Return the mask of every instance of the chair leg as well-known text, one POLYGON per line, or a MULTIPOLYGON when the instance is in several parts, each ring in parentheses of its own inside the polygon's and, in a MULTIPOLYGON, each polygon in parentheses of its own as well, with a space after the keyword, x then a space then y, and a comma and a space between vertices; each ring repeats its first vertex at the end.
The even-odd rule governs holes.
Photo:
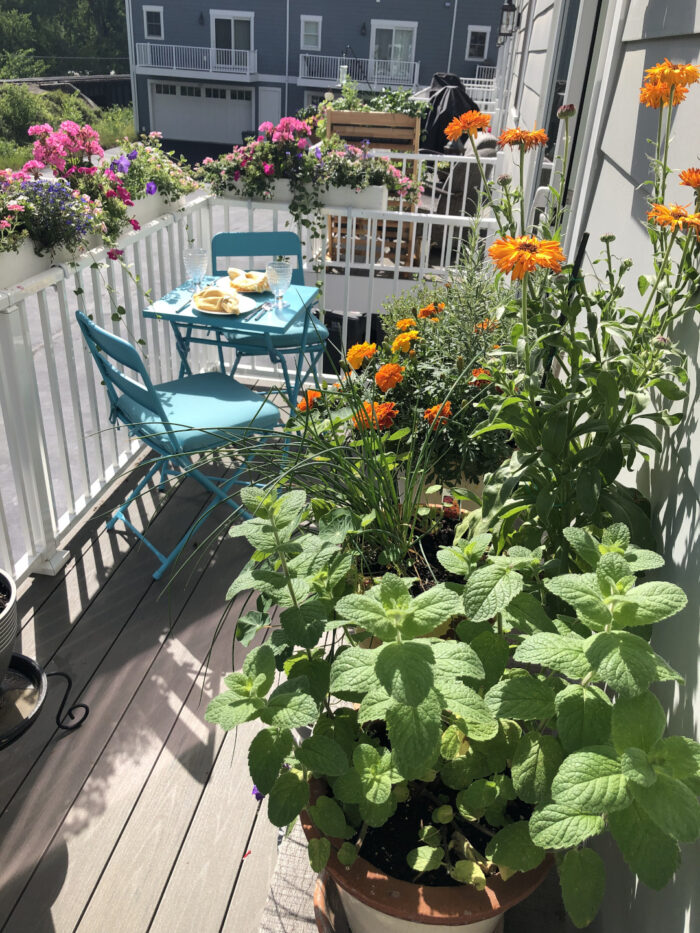
MULTIPOLYGON (((167 465, 167 461, 162 467, 159 463, 154 463, 145 476, 138 484, 122 505, 117 508, 108 521, 106 526, 108 530, 112 529, 117 521, 121 520, 127 522, 126 515, 126 511, 131 503, 139 496, 141 492, 155 474, 160 470, 161 474, 167 465)), ((161 484, 163 480, 163 476, 161 476, 161 484)))

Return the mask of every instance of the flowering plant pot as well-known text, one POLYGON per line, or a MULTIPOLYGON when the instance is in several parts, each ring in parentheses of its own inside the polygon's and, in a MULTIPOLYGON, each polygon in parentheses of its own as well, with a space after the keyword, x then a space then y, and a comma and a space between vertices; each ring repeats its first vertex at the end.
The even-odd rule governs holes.
POLYGON ((167 213, 172 213, 182 208, 184 204, 184 198, 179 198, 168 202, 159 192, 152 195, 148 195, 135 201, 132 207, 129 208, 129 215, 137 221, 140 227, 152 221, 157 219, 167 213))
POLYGON ((5 570, 0 570, 0 683, 6 672, 13 653, 13 646, 18 630, 18 620, 16 602, 16 590, 13 578, 5 570))

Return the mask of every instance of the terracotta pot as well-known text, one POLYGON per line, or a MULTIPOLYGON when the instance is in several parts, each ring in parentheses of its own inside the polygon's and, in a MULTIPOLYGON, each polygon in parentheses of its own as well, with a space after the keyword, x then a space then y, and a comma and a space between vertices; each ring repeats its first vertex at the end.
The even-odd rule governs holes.
MULTIPOLYGON (((420 933, 427 926, 449 927, 453 933, 495 933, 503 913, 528 896, 542 883, 554 862, 549 855, 542 864, 529 872, 517 873, 505 883, 497 876, 488 879, 485 891, 478 891, 467 885, 436 887, 397 880, 387 875, 360 857, 348 868, 338 862, 335 853, 342 840, 332 840, 332 848, 326 871, 335 882, 352 933, 420 933)), ((308 839, 321 837, 305 810, 301 816, 303 829, 308 839)), ((324 781, 311 780, 311 804, 327 790, 324 781)))
POLYGON ((18 622, 16 600, 16 588, 12 577, 6 571, 0 570, 0 591, 8 598, 5 608, 0 610, 0 682, 3 680, 13 653, 13 646, 18 630, 18 622))

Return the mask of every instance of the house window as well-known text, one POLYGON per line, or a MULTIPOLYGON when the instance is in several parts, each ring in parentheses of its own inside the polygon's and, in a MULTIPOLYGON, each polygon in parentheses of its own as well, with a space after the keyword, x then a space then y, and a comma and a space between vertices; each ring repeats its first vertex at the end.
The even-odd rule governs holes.
POLYGON ((226 99, 226 89, 217 87, 205 87, 205 97, 212 99, 226 99))
POLYGON ((165 84, 155 83, 155 93, 163 95, 176 95, 177 91, 176 85, 170 84, 165 84))
POLYGON ((147 39, 151 39, 162 40, 164 37, 163 24, 163 6, 143 6, 144 26, 144 34, 147 39))
POLYGON ((325 98, 324 92, 316 91, 305 91, 304 96, 304 107, 317 107, 325 98))
POLYGON ((379 61, 402 62, 413 62, 417 28, 417 23, 406 21, 371 20, 371 28, 370 47, 372 58, 379 61))
POLYGON ((180 96, 201 97, 201 88, 193 86, 185 85, 180 85, 180 96))
POLYGON ((479 26, 469 26, 468 31, 465 59, 472 60, 482 61, 487 58, 488 52, 490 33, 491 27, 479 26))
POLYGON ((321 40, 322 16, 301 15, 301 27, 300 44, 301 50, 312 51, 321 51, 321 40))
POLYGON ((220 10, 210 10, 211 26, 211 47, 223 52, 242 51, 251 51, 254 47, 253 38, 254 13, 220 10))

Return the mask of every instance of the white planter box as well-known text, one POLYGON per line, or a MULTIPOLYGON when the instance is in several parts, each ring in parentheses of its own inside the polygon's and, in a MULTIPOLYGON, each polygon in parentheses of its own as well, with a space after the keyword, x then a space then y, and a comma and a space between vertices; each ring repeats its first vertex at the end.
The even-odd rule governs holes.
POLYGON ((2 578, 2 588, 8 597, 7 603, 4 609, 0 610, 0 682, 3 679, 12 656, 14 643, 18 630, 18 620, 16 602, 16 591, 14 581, 8 572, 0 570, 0 578, 2 578))
MULTIPOLYGON (((341 186, 322 193, 322 202, 324 206, 344 208, 348 207, 383 211, 387 209, 388 199, 388 191, 386 186, 372 186, 358 191, 348 186, 341 186)), ((279 179, 274 182, 271 198, 248 198, 230 191, 221 195, 226 199, 245 201, 251 200, 255 203, 290 203, 292 196, 289 179, 279 179)))
POLYGON ((40 256, 35 254, 33 241, 28 239, 22 242, 18 251, 0 252, 0 289, 8 289, 22 282, 47 270, 52 266, 70 261, 80 253, 73 254, 65 249, 56 250, 53 255, 47 254, 40 256))
POLYGON ((172 213, 183 207, 184 203, 184 199, 182 198, 166 203, 161 194, 158 193, 136 200, 133 206, 129 208, 129 216, 135 219, 142 226, 158 218, 166 213, 172 213))

